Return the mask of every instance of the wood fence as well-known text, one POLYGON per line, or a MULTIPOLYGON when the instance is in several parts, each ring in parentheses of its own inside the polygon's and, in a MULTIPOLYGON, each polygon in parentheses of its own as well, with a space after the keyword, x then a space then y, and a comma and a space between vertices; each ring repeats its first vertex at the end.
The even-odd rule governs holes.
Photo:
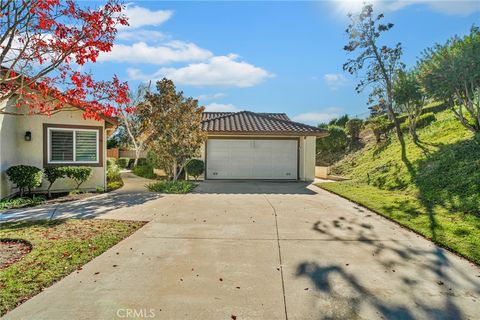
MULTIPOLYGON (((133 150, 121 150, 117 148, 110 148, 112 149, 107 149, 107 157, 118 159, 119 158, 135 158, 135 151, 133 150)), ((138 158, 146 158, 147 155, 147 151, 144 151, 140 153, 140 157, 138 158)))

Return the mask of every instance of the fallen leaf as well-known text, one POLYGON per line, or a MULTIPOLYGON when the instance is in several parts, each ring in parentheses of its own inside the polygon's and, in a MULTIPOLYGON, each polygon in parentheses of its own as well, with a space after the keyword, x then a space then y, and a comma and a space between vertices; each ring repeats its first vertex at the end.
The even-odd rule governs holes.
POLYGON ((223 281, 223 278, 219 278, 219 281, 223 281))
POLYGON ((237 316, 235 315, 231 315, 231 319, 233 320, 236 320, 237 318, 237 316))

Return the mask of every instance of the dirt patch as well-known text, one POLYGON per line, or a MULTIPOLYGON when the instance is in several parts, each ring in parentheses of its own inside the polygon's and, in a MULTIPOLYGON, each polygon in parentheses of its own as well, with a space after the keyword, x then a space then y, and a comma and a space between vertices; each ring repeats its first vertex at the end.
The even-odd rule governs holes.
POLYGON ((0 270, 5 268, 18 261, 21 259, 31 251, 31 245, 26 242, 17 240, 2 239, 4 240, 0 240, 0 270))

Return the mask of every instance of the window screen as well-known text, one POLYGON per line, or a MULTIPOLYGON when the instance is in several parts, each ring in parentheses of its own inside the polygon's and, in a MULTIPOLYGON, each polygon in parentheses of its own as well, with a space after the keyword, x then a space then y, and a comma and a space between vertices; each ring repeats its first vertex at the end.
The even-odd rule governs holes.
POLYGON ((97 136, 96 132, 92 131, 76 131, 76 148, 75 153, 76 161, 97 161, 97 136))
POLYGON ((64 131, 58 130, 60 131, 51 130, 51 161, 73 161, 74 157, 73 150, 73 131, 64 131))

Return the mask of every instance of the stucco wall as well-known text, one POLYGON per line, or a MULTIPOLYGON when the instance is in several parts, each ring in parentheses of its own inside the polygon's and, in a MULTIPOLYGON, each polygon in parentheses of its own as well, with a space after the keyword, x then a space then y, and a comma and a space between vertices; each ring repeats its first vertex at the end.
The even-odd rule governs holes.
MULTIPOLYGON (((294 138, 299 138, 299 180, 308 181, 313 181, 315 177, 315 169, 316 141, 316 136, 299 137, 291 136, 294 138)), ((204 162, 206 154, 205 149, 205 143, 201 150, 201 158, 204 162)), ((270 136, 262 136, 247 136, 252 139, 261 137, 262 138, 268 138, 270 136)), ((234 135, 230 136, 226 135, 221 135, 227 139, 230 137, 238 137, 238 135, 234 135)), ((270 137, 274 138, 278 138, 278 136, 271 136, 270 137)), ((205 178, 202 175, 201 179, 205 178)))
MULTIPOLYGON (((43 123, 58 124, 81 125, 100 126, 105 128, 104 121, 98 121, 90 119, 86 120, 82 117, 82 111, 74 108, 69 108, 68 111, 64 111, 50 116, 26 116, 0 115, 0 129, 1 133, 0 138, 1 184, 0 197, 5 197, 12 193, 12 187, 5 172, 10 166, 22 164, 35 166, 39 168, 43 168, 43 123), (32 141, 24 141, 25 131, 30 131, 32 134, 32 141)), ((103 167, 92 167, 93 171, 89 180, 82 185, 82 189, 93 190, 99 187, 106 189, 106 177, 105 173, 106 159, 106 142, 104 141, 103 156, 103 167)), ((68 179, 57 180, 51 190, 67 190, 74 187, 74 183, 68 179)), ((45 190, 49 183, 43 182, 41 186, 35 190, 45 190)), ((106 132, 103 129, 103 139, 106 140, 106 132)), ((9 108, 13 109, 16 108, 12 104, 9 108)))

